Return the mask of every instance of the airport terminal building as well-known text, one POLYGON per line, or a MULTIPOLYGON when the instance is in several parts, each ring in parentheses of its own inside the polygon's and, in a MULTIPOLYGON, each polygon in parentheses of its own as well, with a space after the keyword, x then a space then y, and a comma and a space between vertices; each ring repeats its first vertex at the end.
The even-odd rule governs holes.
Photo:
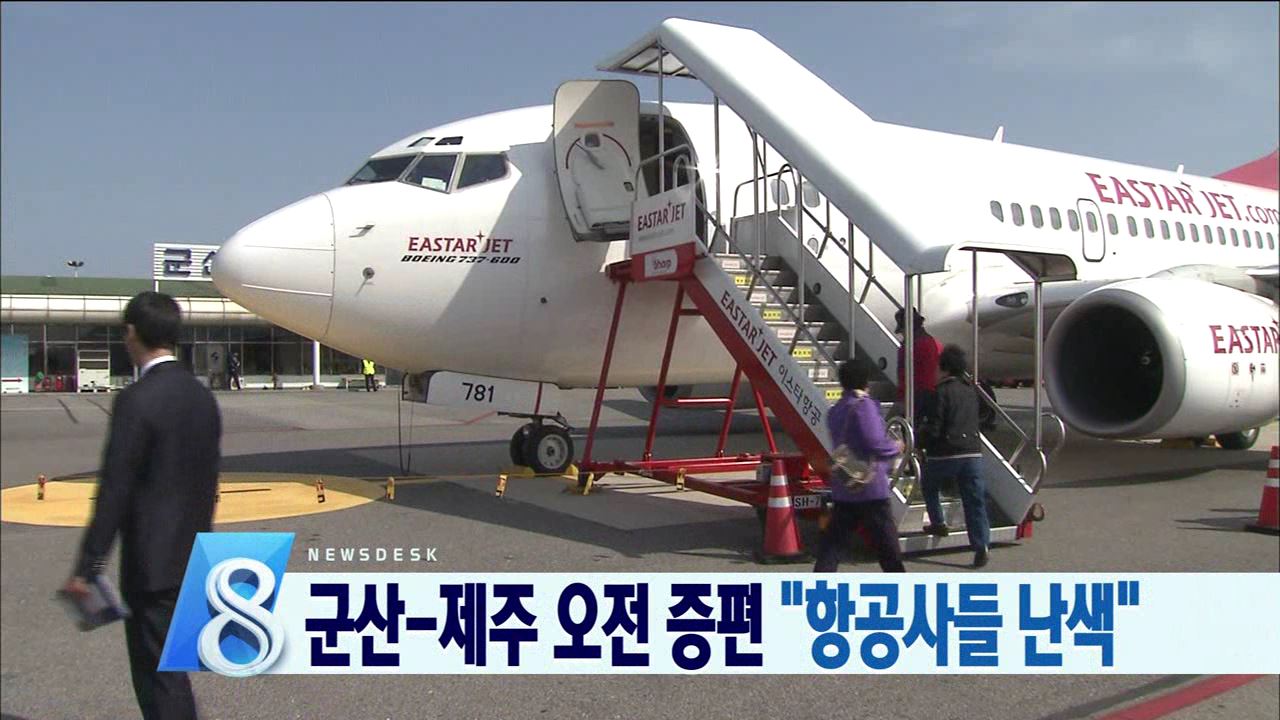
MULTIPOLYGON (((184 329, 177 356, 196 376, 217 390, 230 387, 226 361, 232 351, 240 356, 244 388, 285 388, 310 387, 315 381, 315 342, 274 325, 221 295, 211 282, 161 278, 166 274, 186 272, 183 261, 170 260, 167 266, 161 264, 154 278, 80 278, 41 276, 6 276, 0 279, 0 335, 3 339, 4 392, 69 392, 123 387, 133 380, 135 371, 124 346, 121 319, 127 301, 141 291, 157 289, 173 296, 183 309, 184 329)), ((319 379, 321 386, 339 387, 360 379, 362 359, 319 345, 319 379)), ((188 252, 186 263, 201 268, 198 248, 194 261, 188 252)), ((157 246, 157 250, 174 255, 173 246, 157 246)), ((179 259, 188 251, 202 246, 182 246, 179 259)))

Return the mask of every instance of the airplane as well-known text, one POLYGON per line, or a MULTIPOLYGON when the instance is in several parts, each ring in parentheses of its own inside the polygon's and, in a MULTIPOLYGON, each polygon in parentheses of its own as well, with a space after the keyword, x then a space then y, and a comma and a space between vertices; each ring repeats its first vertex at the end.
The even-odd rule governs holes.
MULTIPOLYGON (((268 214, 237 231, 220 249, 213 266, 214 283, 224 295, 278 325, 338 349, 410 373, 447 372, 472 381, 461 404, 491 402, 497 391, 474 378, 519 381, 542 389, 596 387, 617 291, 604 269, 626 258, 633 200, 686 183, 697 185, 700 237, 718 237, 709 219, 751 216, 756 188, 783 213, 823 202, 813 188, 778 175, 757 181, 752 156, 757 141, 731 108, 709 104, 641 101, 634 84, 620 80, 565 82, 552 104, 490 113, 417 131, 375 152, 346 182, 268 214), (684 146, 657 163, 639 161, 684 146)), ((1044 285, 1046 387, 1056 412, 1076 431, 1103 438, 1217 437, 1223 447, 1248 448, 1277 413, 1280 339, 1277 297, 1277 156, 1215 178, 1035 148, 996 138, 974 138, 867 119, 864 131, 898 155, 896 172, 913 173, 913 195, 892 208, 947 218, 957 233, 1071 247, 1075 279, 1044 285)), ((1028 274, 1002 254, 976 254, 982 336, 979 370, 986 379, 1032 377, 1034 329, 1028 274)), ((629 292, 609 373, 610 386, 656 387, 673 292, 661 283, 639 283, 629 292)), ((960 252, 947 271, 923 276, 919 298, 931 335, 972 350, 973 264, 960 252)), ((681 389, 729 383, 736 364, 706 324, 682 323, 666 383, 681 389)), ((512 461, 532 460, 539 471, 562 469, 573 457, 565 429, 540 422, 553 413, 540 406, 512 438, 512 461)), ((902 277, 859 227, 831 241, 873 263, 884 286, 902 290, 902 277)), ((868 297, 867 311, 891 328, 892 299, 868 297)))

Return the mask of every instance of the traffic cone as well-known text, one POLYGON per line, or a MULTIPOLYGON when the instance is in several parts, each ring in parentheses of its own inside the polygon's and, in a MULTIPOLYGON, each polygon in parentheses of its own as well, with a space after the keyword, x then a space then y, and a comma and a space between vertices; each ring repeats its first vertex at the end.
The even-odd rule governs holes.
POLYGON ((324 483, 322 479, 317 479, 316 483, 317 503, 325 503, 325 492, 324 483))
POLYGON ((47 478, 45 474, 38 474, 37 481, 38 486, 37 501, 43 501, 45 497, 45 489, 47 482, 47 478))
POLYGON ((1272 446, 1257 522, 1246 526, 1247 530, 1264 533, 1280 535, 1280 446, 1272 446))
POLYGON ((756 554, 757 561, 763 564, 802 562, 809 558, 802 552, 796 518, 789 492, 785 464, 782 458, 775 456, 772 461, 772 467, 765 520, 763 549, 756 554))
POLYGON ((394 501, 395 497, 395 481, 394 477, 388 477, 385 487, 384 499, 390 501, 394 501))

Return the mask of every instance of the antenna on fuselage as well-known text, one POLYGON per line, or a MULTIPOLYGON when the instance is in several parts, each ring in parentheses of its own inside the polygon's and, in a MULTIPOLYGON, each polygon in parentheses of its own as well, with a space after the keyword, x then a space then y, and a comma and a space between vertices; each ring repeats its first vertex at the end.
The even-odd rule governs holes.
POLYGON ((992 139, 994 143, 1002 143, 1004 135, 1005 127, 1002 125, 998 127, 998 128, 995 134, 992 139))

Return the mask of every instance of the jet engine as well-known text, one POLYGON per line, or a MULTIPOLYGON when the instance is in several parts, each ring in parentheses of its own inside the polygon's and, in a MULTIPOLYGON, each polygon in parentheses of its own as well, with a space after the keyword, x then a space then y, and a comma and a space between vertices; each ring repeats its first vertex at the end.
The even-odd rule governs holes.
POLYGON ((1109 438, 1201 437, 1259 427, 1276 417, 1280 400, 1280 324, 1275 301, 1221 285, 1191 279, 1163 277, 1121 281, 1090 292, 1071 303, 1058 317, 1045 343, 1046 387, 1055 410, 1068 425, 1085 434, 1109 438))

